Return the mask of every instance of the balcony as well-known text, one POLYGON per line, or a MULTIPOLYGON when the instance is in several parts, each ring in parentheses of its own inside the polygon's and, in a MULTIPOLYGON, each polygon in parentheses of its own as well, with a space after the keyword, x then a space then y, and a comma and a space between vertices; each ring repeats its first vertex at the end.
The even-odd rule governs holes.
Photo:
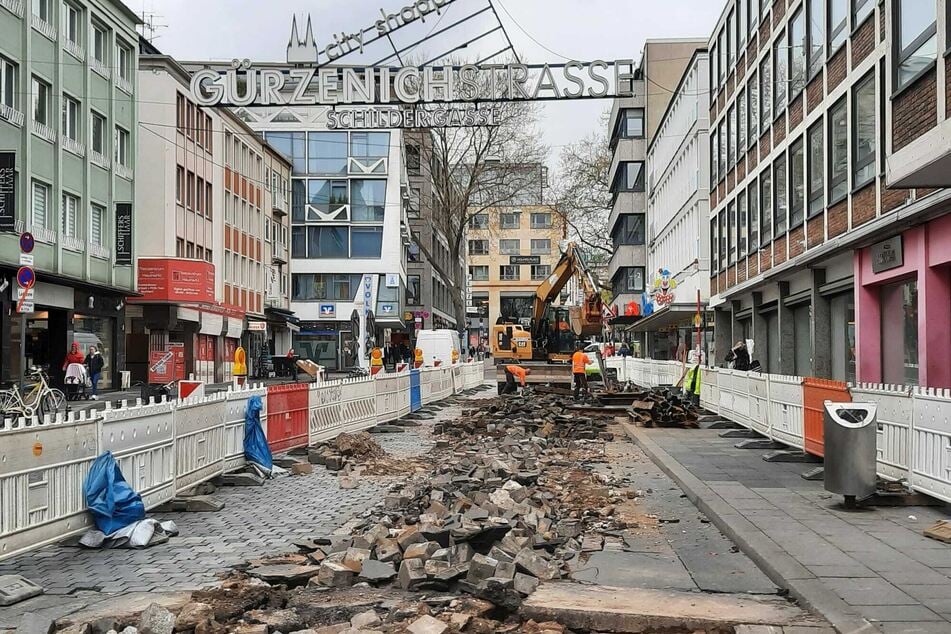
POLYGON ((288 260, 287 249, 285 245, 277 243, 272 244, 272 264, 279 265, 287 264, 288 260))
POLYGON ((4 120, 13 125, 20 127, 23 123, 24 117, 23 113, 11 107, 4 104, 0 104, 0 120, 4 120))
POLYGON ((85 145, 65 135, 61 135, 61 145, 63 149, 77 156, 82 157, 85 155, 85 145))
POLYGON ((23 7, 22 0, 0 0, 0 7, 4 8, 18 17, 22 17, 23 13, 23 7))
POLYGON ((42 123, 33 120, 31 123, 31 132, 35 135, 51 143, 56 143, 56 133, 52 128, 42 123))
POLYGON ((274 216, 281 217, 287 216, 287 201, 285 197, 278 195, 272 195, 272 212, 274 216))

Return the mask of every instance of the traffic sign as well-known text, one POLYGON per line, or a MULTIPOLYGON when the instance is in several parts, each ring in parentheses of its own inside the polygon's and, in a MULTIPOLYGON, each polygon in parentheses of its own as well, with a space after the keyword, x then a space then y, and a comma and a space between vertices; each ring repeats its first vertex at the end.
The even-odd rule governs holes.
POLYGON ((32 267, 34 264, 34 255, 27 253, 21 253, 19 257, 19 264, 22 266, 27 266, 32 267))
POLYGON ((36 278, 34 270, 28 266, 22 266, 17 273, 17 282, 21 288, 30 288, 34 285, 36 278))
POLYGON ((30 313, 35 312, 34 302, 27 302, 23 301, 25 302, 20 302, 17 306, 17 313, 30 313))
POLYGON ((19 238, 19 242, 20 248, 23 253, 30 253, 33 251, 35 244, 35 240, 33 235, 29 232, 22 232, 19 238))
POLYGON ((19 300, 25 296, 25 301, 33 301, 35 297, 35 288, 30 288, 26 289, 17 287, 16 289, 16 295, 15 299, 19 300))

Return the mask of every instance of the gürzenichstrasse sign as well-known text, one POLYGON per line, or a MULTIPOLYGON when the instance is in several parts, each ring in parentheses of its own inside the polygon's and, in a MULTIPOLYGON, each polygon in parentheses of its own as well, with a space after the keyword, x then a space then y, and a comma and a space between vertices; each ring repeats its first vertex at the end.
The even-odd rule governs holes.
POLYGON ((194 72, 191 83, 192 98, 201 106, 282 106, 395 105, 589 99, 633 96, 633 60, 595 61, 588 62, 570 61, 563 64, 494 64, 429 67, 310 67, 256 68, 246 60, 225 71, 204 69, 194 72))

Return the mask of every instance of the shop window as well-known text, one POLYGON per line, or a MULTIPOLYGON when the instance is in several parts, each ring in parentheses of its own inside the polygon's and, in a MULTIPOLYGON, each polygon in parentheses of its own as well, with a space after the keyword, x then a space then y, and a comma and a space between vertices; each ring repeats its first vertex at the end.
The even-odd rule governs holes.
POLYGON ((114 367, 113 363, 115 319, 88 316, 77 313, 73 319, 73 325, 74 331, 73 340, 79 343, 82 352, 87 355, 91 346, 95 346, 102 356, 105 363, 99 382, 99 388, 113 388, 114 367))
POLYGON ((835 380, 855 383, 856 378, 855 367, 855 331, 854 298, 853 293, 844 293, 830 298, 831 335, 831 364, 832 378, 835 380))
POLYGON ((812 364, 811 353, 812 349, 811 330, 811 305, 805 304, 795 307, 792 311, 794 331, 795 350, 794 359, 795 363, 794 374, 801 376, 812 376, 812 364))
POLYGON ((890 384, 918 385, 918 311, 917 280, 906 281, 882 286, 880 291, 881 307, 881 321, 880 334, 881 344, 882 382, 890 384))

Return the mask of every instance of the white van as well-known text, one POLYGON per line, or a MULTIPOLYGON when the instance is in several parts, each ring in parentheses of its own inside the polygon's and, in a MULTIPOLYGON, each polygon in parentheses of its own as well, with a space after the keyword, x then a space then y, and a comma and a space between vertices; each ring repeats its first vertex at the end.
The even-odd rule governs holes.
POLYGON ((422 350, 424 366, 431 367, 435 365, 435 360, 440 360, 443 366, 451 365, 453 360, 453 351, 459 352, 459 335, 456 331, 448 329, 426 330, 419 330, 417 336, 416 347, 422 350))

